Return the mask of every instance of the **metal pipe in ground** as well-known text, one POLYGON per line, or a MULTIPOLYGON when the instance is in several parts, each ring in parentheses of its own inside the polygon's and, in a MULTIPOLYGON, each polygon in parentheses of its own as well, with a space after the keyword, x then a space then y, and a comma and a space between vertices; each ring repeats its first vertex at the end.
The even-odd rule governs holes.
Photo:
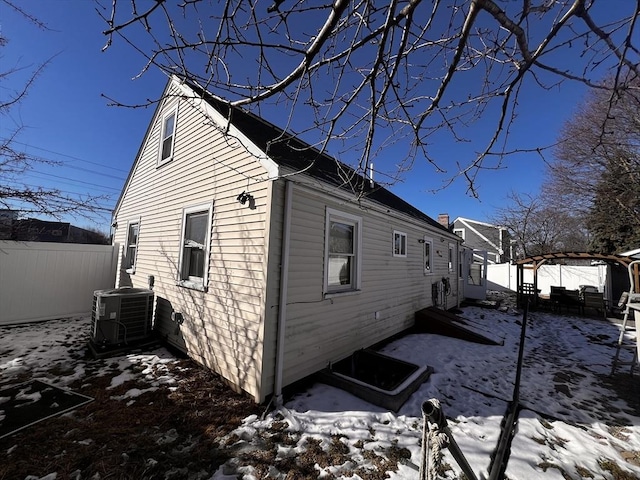
POLYGON ((521 408, 519 401, 519 394, 524 354, 524 350, 529 301, 525 301, 519 349, 513 393, 511 402, 509 402, 503 423, 500 437, 489 468, 489 475, 488 480, 497 480, 503 477, 507 464, 510 452, 511 442, 513 438, 518 419, 519 412, 521 408))
POLYGON ((422 449, 423 449, 420 476, 420 480, 426 480, 430 477, 429 473, 429 469, 426 464, 426 459, 428 447, 427 442, 428 425, 433 424, 435 428, 446 435, 448 443, 447 447, 468 479, 469 480, 477 480, 477 477, 471 468, 464 455, 454 438, 443 412, 437 400, 431 399, 422 403, 422 411, 425 424, 422 449))

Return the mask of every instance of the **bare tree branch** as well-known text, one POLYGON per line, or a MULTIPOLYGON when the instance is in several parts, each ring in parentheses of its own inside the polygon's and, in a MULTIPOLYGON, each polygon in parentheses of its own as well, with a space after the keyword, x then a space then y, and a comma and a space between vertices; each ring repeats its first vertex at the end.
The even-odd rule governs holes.
MULTIPOLYGON (((18 124, 14 130, 6 129, 0 141, 0 207, 15 211, 22 215, 46 215, 59 218, 70 213, 96 222, 96 214, 108 218, 109 209, 101 205, 111 198, 107 195, 81 195, 63 192, 59 189, 30 185, 24 180, 25 176, 42 166, 60 166, 62 162, 57 162, 28 153, 25 145, 17 140, 24 127, 18 124)), ((55 57, 52 57, 32 70, 16 91, 5 87, 0 103, 0 115, 3 125, 9 125, 13 120, 10 113, 25 100, 38 78, 55 57)), ((28 21, 40 28, 48 30, 45 24, 8 0, 0 0, 15 10, 28 21)), ((28 68, 16 66, 0 72, 0 79, 4 79, 22 72, 28 68)), ((0 36, 0 48, 10 48, 10 43, 0 36)))
POLYGON ((382 2, 336 0, 316 3, 274 0, 269 6, 253 0, 226 0, 220 3, 197 0, 159 0, 149 3, 131 0, 133 13, 127 13, 119 4, 124 0, 113 0, 110 15, 105 15, 107 46, 120 37, 144 56, 141 75, 153 66, 168 74, 178 74, 202 86, 216 99, 232 107, 263 109, 260 105, 277 105, 280 111, 287 110, 287 131, 341 158, 362 174, 375 157, 378 170, 397 180, 417 162, 428 161, 437 172, 447 172, 445 184, 460 176, 466 179, 471 194, 477 194, 477 174, 486 169, 501 168, 503 158, 511 152, 544 149, 533 131, 529 144, 514 145, 510 139, 521 118, 519 97, 535 88, 539 95, 568 81, 613 92, 611 99, 627 86, 622 80, 603 86, 601 80, 605 75, 621 79, 628 73, 640 75, 640 53, 637 20, 640 10, 640 1, 618 4, 615 12, 602 0, 563 0, 507 2, 492 0, 389 0, 382 2), (435 156, 430 142, 471 142, 474 152, 455 162, 435 156), (476 125, 493 125, 482 141, 474 138, 476 125), (389 159, 385 149, 394 145, 394 159, 389 159), (141 32, 149 43, 138 40, 141 32))

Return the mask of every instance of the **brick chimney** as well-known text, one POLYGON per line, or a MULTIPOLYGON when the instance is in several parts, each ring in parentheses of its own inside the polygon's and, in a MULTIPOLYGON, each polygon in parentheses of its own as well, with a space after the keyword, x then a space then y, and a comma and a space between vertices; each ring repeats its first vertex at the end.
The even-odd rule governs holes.
POLYGON ((446 228, 448 229, 449 227, 449 217, 448 213, 443 213, 438 215, 437 221, 446 228))

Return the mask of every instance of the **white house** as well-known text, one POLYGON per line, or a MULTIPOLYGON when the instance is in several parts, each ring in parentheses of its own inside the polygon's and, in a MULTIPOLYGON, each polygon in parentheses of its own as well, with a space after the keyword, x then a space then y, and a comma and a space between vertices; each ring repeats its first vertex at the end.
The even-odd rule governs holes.
POLYGON ((458 255, 459 239, 440 224, 385 189, 251 113, 219 104, 198 86, 171 77, 144 138, 113 214, 114 242, 122 245, 116 286, 153 287, 156 295, 155 328, 167 342, 224 376, 232 385, 249 393, 259 403, 273 393, 278 398, 283 387, 351 354, 355 350, 373 345, 413 325, 415 311, 437 303, 449 309, 459 303, 458 255))
POLYGON ((453 232, 462 238, 466 247, 473 249, 487 252, 487 262, 491 264, 496 264, 510 261, 513 257, 511 241, 511 237, 507 229, 504 227, 462 217, 458 217, 453 221, 452 226, 453 232))

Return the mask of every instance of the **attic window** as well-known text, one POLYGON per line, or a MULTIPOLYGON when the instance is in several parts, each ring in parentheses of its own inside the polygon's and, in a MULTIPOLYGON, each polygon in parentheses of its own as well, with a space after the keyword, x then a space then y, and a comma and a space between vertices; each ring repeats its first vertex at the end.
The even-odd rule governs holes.
POLYGON ((177 114, 177 108, 176 108, 163 117, 162 124, 159 165, 171 160, 174 152, 175 134, 177 114))

